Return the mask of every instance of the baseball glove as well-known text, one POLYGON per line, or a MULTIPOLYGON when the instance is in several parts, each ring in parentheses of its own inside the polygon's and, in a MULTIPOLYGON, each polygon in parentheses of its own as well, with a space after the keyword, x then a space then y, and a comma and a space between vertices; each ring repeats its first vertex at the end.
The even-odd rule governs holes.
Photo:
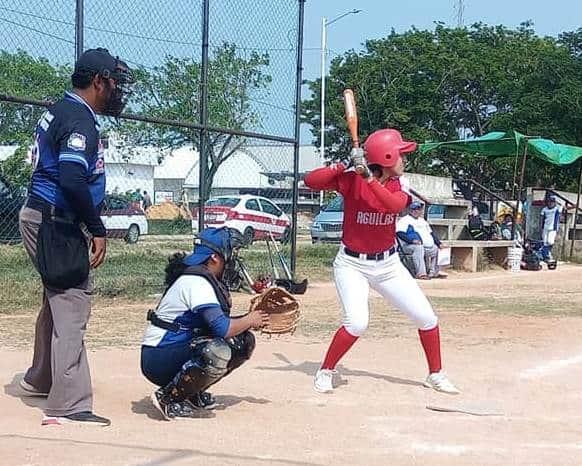
POLYGON ((271 334, 279 334, 294 333, 300 318, 299 303, 295 297, 282 288, 274 287, 267 290, 251 299, 250 307, 250 311, 261 310, 269 315, 269 323, 260 330, 264 333, 271 334))

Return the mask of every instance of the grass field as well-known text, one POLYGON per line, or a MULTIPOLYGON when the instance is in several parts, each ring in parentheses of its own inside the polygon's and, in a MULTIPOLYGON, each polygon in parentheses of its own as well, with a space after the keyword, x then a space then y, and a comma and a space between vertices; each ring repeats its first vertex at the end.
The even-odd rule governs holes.
MULTIPOLYGON (((127 244, 121 240, 109 240, 106 262, 97 271, 95 279, 95 292, 97 299, 110 299, 115 298, 133 301, 147 299, 163 290, 164 268, 170 255, 178 251, 187 251, 191 249, 191 242, 186 239, 165 239, 157 241, 141 241, 134 245, 127 244)), ((0 313, 8 313, 20 309, 36 309, 40 299, 40 281, 21 245, 10 246, 2 245, 0 249, 0 313)), ((337 249, 334 245, 313 245, 300 244, 298 248, 297 269, 297 277, 306 277, 310 280, 328 280, 331 275, 331 265, 337 249)), ((266 249, 263 244, 258 243, 243 251, 242 256, 254 277, 261 273, 270 273, 270 263, 266 249)), ((289 247, 284 248, 288 258, 289 247)))

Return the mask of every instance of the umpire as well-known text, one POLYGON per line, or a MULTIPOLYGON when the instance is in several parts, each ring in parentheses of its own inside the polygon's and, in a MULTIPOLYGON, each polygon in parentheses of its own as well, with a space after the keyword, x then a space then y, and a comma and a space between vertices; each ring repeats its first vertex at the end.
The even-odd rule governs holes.
POLYGON ((86 50, 76 63, 72 79, 73 92, 66 92, 63 99, 50 106, 38 122, 33 151, 34 170, 27 201, 20 214, 20 228, 25 248, 43 281, 43 302, 36 323, 33 362, 20 383, 20 388, 29 396, 48 396, 43 424, 61 424, 64 420, 99 425, 109 425, 111 421, 93 413, 91 380, 84 342, 84 336, 89 318, 93 286, 91 269, 97 268, 103 263, 106 253, 106 230, 100 218, 101 207, 105 197, 105 168, 103 148, 99 138, 99 125, 96 114, 118 117, 123 109, 133 81, 132 73, 126 64, 102 48, 86 50))

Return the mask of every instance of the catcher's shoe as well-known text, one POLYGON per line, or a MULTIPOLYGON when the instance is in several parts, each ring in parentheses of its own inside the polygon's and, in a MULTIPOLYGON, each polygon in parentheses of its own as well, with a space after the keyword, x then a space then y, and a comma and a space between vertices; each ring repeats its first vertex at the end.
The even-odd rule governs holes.
POLYGON ((423 384, 426 388, 431 388, 437 391, 450 394, 459 394, 460 390, 452 383, 442 371, 434 373, 429 374, 429 375, 423 384))
POLYGON ((217 402, 210 392, 201 392, 187 399, 196 409, 212 410, 217 406, 217 402))
POLYGON ((334 374, 336 371, 328 369, 319 369, 316 374, 314 380, 314 388, 317 392, 322 393, 328 393, 333 391, 333 382, 332 384, 334 374))
POLYGON ((158 389, 151 394, 151 399, 154 405, 166 420, 189 418, 196 417, 195 409, 188 401, 180 402, 174 402, 169 400, 163 393, 162 389, 158 389))

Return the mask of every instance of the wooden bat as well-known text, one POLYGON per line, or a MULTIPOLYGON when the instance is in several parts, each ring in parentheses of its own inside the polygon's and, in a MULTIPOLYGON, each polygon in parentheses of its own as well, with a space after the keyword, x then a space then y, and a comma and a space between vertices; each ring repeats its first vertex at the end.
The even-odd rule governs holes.
POLYGON ((354 95, 352 89, 345 89, 343 93, 344 97, 345 116, 349 132, 352 140, 352 144, 354 148, 359 148, 358 123, 358 118, 356 104, 354 95))
MULTIPOLYGON (((352 89, 345 89, 343 93, 344 99, 344 104, 345 116, 348 128, 352 141, 353 148, 359 148, 360 146, 358 132, 358 117, 356 104, 354 95, 352 89)), ((358 165, 354 168, 358 174, 363 175, 369 171, 366 165, 358 165)))

